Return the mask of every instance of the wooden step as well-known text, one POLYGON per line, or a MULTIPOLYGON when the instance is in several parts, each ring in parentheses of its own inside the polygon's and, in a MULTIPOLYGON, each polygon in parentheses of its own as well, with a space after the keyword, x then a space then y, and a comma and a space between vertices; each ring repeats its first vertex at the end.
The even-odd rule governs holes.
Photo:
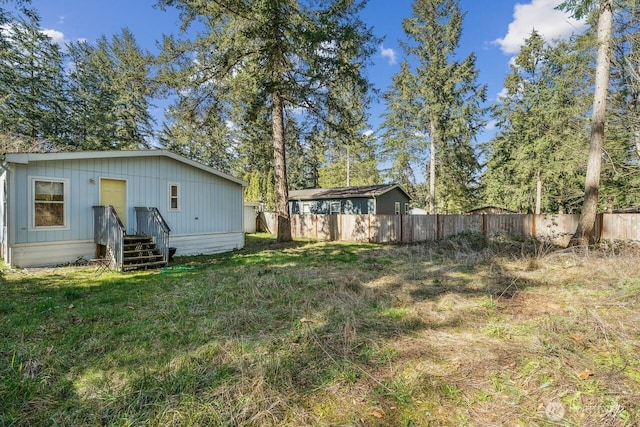
POLYGON ((153 238, 144 236, 124 236, 124 244, 126 245, 138 243, 153 243, 153 238))
POLYGON ((132 250, 138 248, 136 249, 144 250, 153 249, 157 248, 155 243, 138 243, 128 244, 128 243, 123 245, 123 249, 126 250, 132 250))
POLYGON ((167 263, 164 261, 156 261, 154 262, 141 263, 131 264, 127 264, 123 265, 123 271, 129 271, 134 270, 154 268, 158 268, 166 266, 167 263))
POLYGON ((155 260, 161 260, 162 258, 162 254, 154 254, 150 255, 143 255, 124 257, 124 263, 135 263, 134 261, 155 260))
POLYGON ((157 255, 161 255, 161 254, 158 249, 154 248, 140 249, 133 248, 135 249, 127 249, 123 250, 124 257, 130 256, 143 255, 150 255, 152 254, 157 255))
POLYGON ((165 266, 167 262, 163 260, 163 255, 158 248, 151 237, 143 236, 128 235, 124 237, 123 254, 123 271, 135 270, 142 269, 157 268, 165 266))

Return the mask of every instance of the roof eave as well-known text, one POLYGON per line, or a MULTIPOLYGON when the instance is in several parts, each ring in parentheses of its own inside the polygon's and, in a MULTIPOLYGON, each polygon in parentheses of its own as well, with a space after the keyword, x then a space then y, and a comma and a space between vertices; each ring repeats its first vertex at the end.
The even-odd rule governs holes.
POLYGON ((139 157, 168 157, 180 162, 191 166, 246 187, 248 183, 230 175, 166 150, 144 150, 96 151, 63 152, 53 153, 7 153, 4 160, 9 163, 27 164, 33 161, 41 161, 64 160, 116 158, 139 157))

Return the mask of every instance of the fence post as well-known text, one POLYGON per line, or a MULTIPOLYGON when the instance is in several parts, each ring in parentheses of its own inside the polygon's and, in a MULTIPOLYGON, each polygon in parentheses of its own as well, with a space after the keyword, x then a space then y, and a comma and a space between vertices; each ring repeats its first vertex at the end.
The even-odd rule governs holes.
POLYGON ((486 215, 484 214, 482 214, 482 233, 485 238, 487 235, 487 226, 486 215))
POLYGON ((600 213, 602 214, 598 214, 598 217, 599 229, 597 242, 601 241, 603 236, 604 230, 604 213, 600 213))
POLYGON ((531 236, 534 239, 536 239, 537 229, 537 225, 536 223, 537 217, 536 213, 532 214, 531 236))
POLYGON ((439 216, 436 212, 435 217, 435 238, 436 240, 440 240, 440 227, 439 220, 439 216))

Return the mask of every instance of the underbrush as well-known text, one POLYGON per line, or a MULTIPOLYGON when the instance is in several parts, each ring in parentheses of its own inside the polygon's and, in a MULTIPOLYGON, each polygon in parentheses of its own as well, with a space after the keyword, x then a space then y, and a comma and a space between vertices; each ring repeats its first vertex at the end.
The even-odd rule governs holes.
POLYGON ((401 246, 305 242, 278 244, 270 236, 248 237, 246 249, 216 256, 178 257, 170 269, 146 272, 97 274, 89 267, 70 267, 42 270, 3 270, 0 288, 0 425, 368 425, 593 425, 629 426, 640 424, 640 315, 637 309, 640 298, 639 253, 633 245, 610 244, 585 251, 561 249, 531 241, 489 240, 477 235, 458 236, 438 242, 401 246))

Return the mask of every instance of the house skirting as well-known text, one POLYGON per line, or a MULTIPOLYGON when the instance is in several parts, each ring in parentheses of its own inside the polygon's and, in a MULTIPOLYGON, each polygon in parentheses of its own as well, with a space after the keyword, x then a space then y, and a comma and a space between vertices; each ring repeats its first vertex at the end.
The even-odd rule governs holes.
MULTIPOLYGON (((49 267, 74 263, 82 258, 86 260, 94 258, 96 253, 96 244, 91 240, 77 241, 53 242, 18 244, 8 246, 8 256, 4 261, 12 267, 20 268, 49 267)), ((177 235, 170 235, 170 246, 177 248, 176 256, 222 253, 245 247, 244 232, 237 232, 177 235)))
POLYGON ((245 244, 244 232, 238 231, 236 232, 199 234, 169 235, 170 246, 177 248, 176 256, 207 254, 221 253, 243 248, 245 244))
POLYGON ((22 268, 41 267, 48 267, 67 264, 76 262, 81 258, 87 260, 95 257, 96 245, 92 240, 83 240, 81 241, 47 242, 9 245, 5 262, 12 267, 22 268))

